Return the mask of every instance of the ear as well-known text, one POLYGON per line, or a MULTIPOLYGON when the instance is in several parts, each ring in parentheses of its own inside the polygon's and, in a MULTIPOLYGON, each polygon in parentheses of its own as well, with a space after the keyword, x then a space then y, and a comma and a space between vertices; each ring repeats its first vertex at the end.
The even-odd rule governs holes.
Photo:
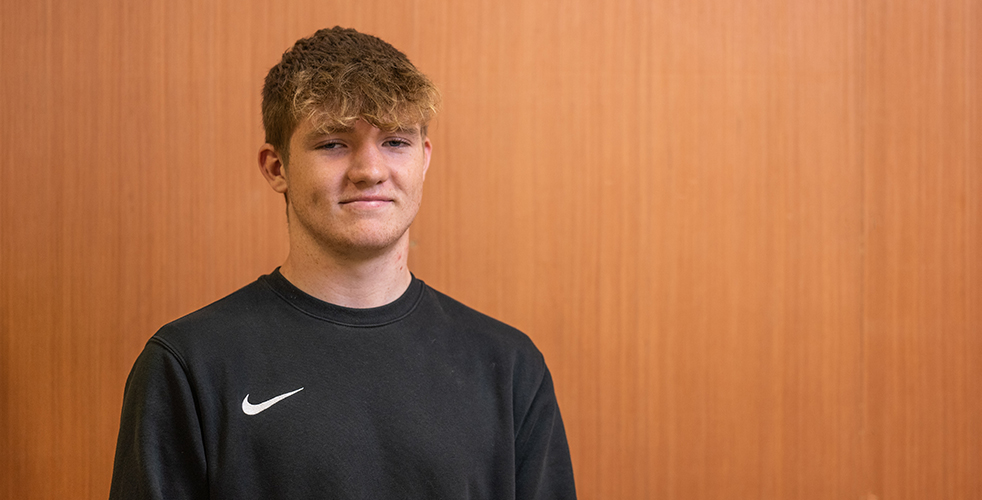
POLYGON ((271 144, 267 143, 260 148, 258 157, 259 167, 263 175, 274 191, 281 193, 286 193, 288 185, 286 177, 286 167, 279 154, 271 144))
POLYGON ((423 175, 424 179, 429 166, 431 157, 432 149, 432 145, 430 140, 427 136, 424 140, 424 158, 423 175))

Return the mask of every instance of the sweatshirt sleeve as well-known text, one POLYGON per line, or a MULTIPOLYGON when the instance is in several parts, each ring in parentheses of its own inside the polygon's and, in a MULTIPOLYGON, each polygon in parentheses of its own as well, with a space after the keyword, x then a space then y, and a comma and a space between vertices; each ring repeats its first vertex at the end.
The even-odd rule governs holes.
POLYGON ((197 414, 195 400, 186 372, 179 358, 161 342, 152 337, 136 361, 126 382, 109 499, 162 499, 180 498, 195 499, 208 497, 207 470, 201 431, 197 414))
POLYGON ((516 499, 521 500, 563 500, 576 498, 575 488, 570 454, 565 432, 550 373, 543 365, 544 370, 537 388, 529 403, 516 437, 516 499))

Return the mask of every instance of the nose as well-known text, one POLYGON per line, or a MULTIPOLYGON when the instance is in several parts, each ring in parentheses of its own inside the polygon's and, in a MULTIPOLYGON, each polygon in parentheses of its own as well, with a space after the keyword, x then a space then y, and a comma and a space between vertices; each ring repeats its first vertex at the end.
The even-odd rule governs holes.
POLYGON ((347 173, 349 181, 361 187, 367 187, 385 182, 389 177, 389 172, 382 151, 380 151, 378 146, 368 141, 357 147, 353 155, 347 173))

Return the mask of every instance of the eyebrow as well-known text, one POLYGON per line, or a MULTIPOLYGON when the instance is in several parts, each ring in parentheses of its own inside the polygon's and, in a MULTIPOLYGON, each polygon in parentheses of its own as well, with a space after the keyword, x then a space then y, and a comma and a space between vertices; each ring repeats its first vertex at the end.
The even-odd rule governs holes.
POLYGON ((421 132, 421 127, 417 125, 410 128, 404 127, 400 127, 393 130, 390 132, 405 134, 416 134, 421 132))
POLYGON ((324 135, 336 134, 345 133, 351 133, 355 128, 350 126, 346 127, 331 126, 323 129, 317 128, 310 131, 307 135, 307 139, 312 140, 316 139, 324 135))
MULTIPOLYGON (((307 141, 313 141, 324 135, 350 133, 354 131, 354 126, 332 126, 324 129, 315 129, 309 132, 306 137, 307 141)), ((386 132, 410 135, 421 134, 421 127, 417 125, 410 128, 405 127, 401 127, 390 130, 386 132)))

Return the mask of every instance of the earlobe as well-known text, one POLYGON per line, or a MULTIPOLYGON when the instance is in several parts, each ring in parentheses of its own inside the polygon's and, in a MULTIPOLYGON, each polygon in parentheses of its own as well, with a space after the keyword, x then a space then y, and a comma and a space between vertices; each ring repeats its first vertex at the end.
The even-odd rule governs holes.
POLYGON ((264 177, 273 189, 275 191, 279 193, 285 193, 288 187, 286 176, 285 165, 280 156, 271 144, 266 143, 260 148, 258 157, 259 167, 264 177))

